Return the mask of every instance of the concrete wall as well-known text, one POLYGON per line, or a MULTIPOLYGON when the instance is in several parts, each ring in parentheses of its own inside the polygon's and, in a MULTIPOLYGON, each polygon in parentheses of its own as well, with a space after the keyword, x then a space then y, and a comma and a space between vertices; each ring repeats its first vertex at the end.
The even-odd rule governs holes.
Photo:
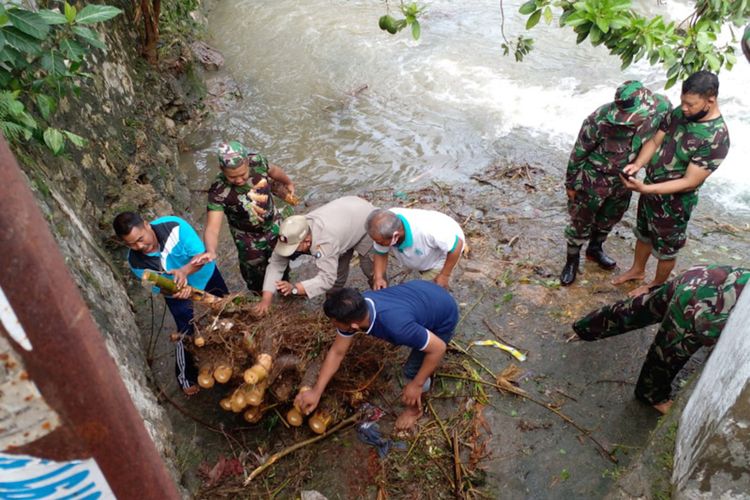
POLYGON ((173 213, 179 215, 190 205, 186 180, 177 167, 177 143, 174 122, 166 117, 167 110, 180 106, 183 100, 176 78, 148 66, 140 56, 137 26, 133 23, 133 0, 112 0, 108 2, 122 8, 125 12, 100 30, 109 50, 92 52, 87 69, 93 77, 84 81, 80 96, 69 96, 62 99, 59 112, 51 125, 69 130, 88 139, 88 144, 80 150, 68 145, 65 155, 54 157, 46 149, 33 145, 16 145, 13 150, 64 257, 69 270, 87 303, 128 390, 154 442, 169 466, 175 463, 171 425, 164 410, 155 397, 145 356, 145 341, 136 319, 150 314, 147 304, 133 303, 127 288, 134 283, 123 260, 124 250, 113 239, 111 220, 116 213, 126 209, 139 211, 146 217, 173 213))
POLYGON ((750 291, 746 291, 740 296, 720 339, 705 366, 696 387, 681 416, 676 442, 674 468, 672 477, 674 497, 679 499, 716 498, 750 498, 750 291))

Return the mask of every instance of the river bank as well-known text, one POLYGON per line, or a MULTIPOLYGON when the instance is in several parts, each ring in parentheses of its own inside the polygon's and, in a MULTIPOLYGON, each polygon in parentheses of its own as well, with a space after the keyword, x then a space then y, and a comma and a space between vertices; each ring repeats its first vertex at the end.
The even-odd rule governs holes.
MULTIPOLYGON (((543 407, 514 396, 488 391, 489 403, 482 413, 488 427, 487 456, 479 464, 486 471, 476 488, 494 498, 540 498, 603 497, 646 442, 659 414, 634 400, 632 388, 654 332, 653 328, 597 343, 570 342, 570 323, 590 310, 623 297, 631 287, 610 285, 612 274, 586 262, 578 281, 570 288, 559 288, 558 275, 564 260, 562 229, 567 217, 558 173, 538 166, 499 163, 480 177, 464 184, 426 183, 422 188, 404 192, 388 188, 355 192, 381 206, 411 206, 444 211, 462 223, 472 252, 461 262, 452 290, 461 307, 463 320, 455 338, 461 346, 498 336, 528 353, 527 362, 517 363, 522 370, 519 387, 561 411, 596 438, 619 462, 613 464, 585 434, 543 407)), ((329 498, 351 498, 354 494, 374 497, 379 489, 394 496, 430 497, 424 493, 423 460, 450 465, 442 442, 420 443, 433 451, 418 459, 405 459, 396 452, 380 463, 374 450, 359 442, 352 430, 297 453, 245 491, 250 497, 275 492, 283 497, 308 489, 318 490, 329 498)), ((205 480, 193 476, 200 463, 214 464, 220 455, 238 457, 249 470, 262 457, 304 437, 304 430, 291 433, 276 420, 240 431, 243 447, 229 444, 220 434, 205 431, 195 420, 173 411, 177 423, 178 449, 194 450, 183 468, 202 498, 215 498, 221 488, 205 488, 205 480)), ((747 265, 745 253, 750 226, 723 224, 712 207, 701 204, 695 215, 687 245, 678 262, 678 271, 703 261, 747 265)), ((187 413, 228 432, 238 427, 237 420, 216 409, 216 395, 204 394, 182 403, 173 386, 172 396, 187 413)), ((605 246, 622 268, 630 263, 633 247, 634 205, 605 246)), ((441 419, 456 419, 457 409, 474 400, 446 379, 434 403, 441 419)), ((390 376, 389 392, 372 396, 371 402, 390 410, 381 425, 387 432, 398 409, 397 362, 383 371, 390 376)), ((471 354, 497 374, 512 362, 504 353, 487 347, 473 347, 471 354)), ((231 283, 241 288, 231 242, 224 240, 220 265, 231 283)), ((450 497, 454 492, 444 477, 429 482, 433 498, 450 497)), ((303 212, 338 196, 306 196, 303 212)), ((449 366, 470 360, 456 351, 446 358, 449 366)), ((171 385, 171 364, 162 365, 163 382, 171 385)), ((355 285, 366 286, 358 271, 352 272, 355 285)), ((421 424, 425 429, 436 424, 428 415, 421 424)))
MULTIPOLYGON (((585 434, 544 407, 515 396, 488 391, 489 401, 482 414, 487 424, 487 454, 479 463, 476 490, 492 498, 597 498, 605 496, 644 445, 659 419, 655 411, 636 402, 631 392, 654 329, 592 344, 570 341, 570 323, 593 308, 623 298, 630 287, 609 285, 612 274, 586 262, 575 286, 560 289, 557 278, 564 261, 563 228, 567 220, 562 174, 571 137, 590 108, 611 99, 611 91, 621 79, 640 78, 659 88, 652 72, 638 66, 625 75, 588 49, 572 58, 580 64, 597 61, 590 80, 577 80, 563 60, 570 50, 562 40, 545 60, 532 58, 528 66, 509 68, 500 62, 502 78, 465 54, 496 61, 489 47, 474 52, 463 23, 483 24, 476 1, 464 9, 443 5, 432 14, 437 36, 418 44, 402 39, 384 39, 375 27, 348 20, 370 15, 371 7, 362 2, 347 3, 353 10, 333 13, 320 5, 306 5, 280 15, 272 6, 247 1, 221 3, 209 16, 215 43, 227 57, 227 68, 217 75, 234 81, 229 101, 182 143, 180 165, 193 193, 189 210, 200 229, 205 221, 203 191, 216 173, 212 150, 219 141, 237 139, 248 142, 290 173, 304 199, 299 214, 345 194, 358 194, 381 206, 411 206, 441 210, 462 223, 473 252, 461 264, 452 288, 464 317, 455 339, 462 345, 499 336, 528 353, 518 387, 571 417, 617 458, 616 465, 585 434), (337 31, 309 22, 321 8, 337 31), (250 13, 252 27, 239 30, 237 9, 250 13), (434 50, 448 47, 448 56, 434 50), (546 70, 553 58, 552 77, 546 70)), ((274 451, 306 437, 305 430, 290 432, 275 417, 251 428, 217 409, 217 395, 206 391, 184 402, 172 381, 168 344, 158 345, 155 360, 156 375, 171 400, 177 453, 184 479, 199 498, 291 496, 314 489, 330 498, 375 497, 452 498, 450 451, 436 429, 437 418, 427 415, 421 425, 430 438, 411 436, 406 443, 417 451, 406 456, 395 451, 382 461, 349 430, 288 457, 245 489, 233 474, 208 481, 206 471, 222 471, 220 456, 236 461, 249 471, 274 451)), ((704 194, 691 223, 688 243, 678 261, 677 272, 697 263, 718 262, 746 266, 750 219, 746 212, 704 194)), ((461 427, 460 411, 477 400, 476 394, 446 379, 433 400, 438 417, 461 427)), ((605 246, 623 270, 629 265, 633 249, 634 203, 605 246)), ((370 400, 389 412, 381 424, 387 435, 398 405, 397 361, 383 370, 390 389, 370 400)), ((219 263, 231 290, 243 290, 234 249, 224 228, 219 263)), ((470 354, 497 374, 512 362, 502 351, 476 346, 470 354)), ((459 366, 470 358, 452 351, 446 364, 459 366)), ((669 493, 664 481, 651 492, 655 497, 669 493)), ((365 286, 357 270, 351 272, 356 285, 365 286)))

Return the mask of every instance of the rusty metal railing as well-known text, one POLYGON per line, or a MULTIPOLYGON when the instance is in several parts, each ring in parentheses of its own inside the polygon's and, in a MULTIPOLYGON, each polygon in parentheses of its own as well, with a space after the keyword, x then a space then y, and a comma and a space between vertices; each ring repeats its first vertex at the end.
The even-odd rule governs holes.
MULTIPOLYGON (((32 347, 31 352, 15 343, 30 378, 36 385, 48 405, 59 415, 61 425, 48 434, 11 452, 55 460, 94 459, 117 498, 162 499, 180 498, 177 490, 127 391, 116 366, 70 274, 22 173, 4 139, 0 138, 0 284, 32 347)), ((9 333, 0 324, 0 332, 10 338, 9 333)))

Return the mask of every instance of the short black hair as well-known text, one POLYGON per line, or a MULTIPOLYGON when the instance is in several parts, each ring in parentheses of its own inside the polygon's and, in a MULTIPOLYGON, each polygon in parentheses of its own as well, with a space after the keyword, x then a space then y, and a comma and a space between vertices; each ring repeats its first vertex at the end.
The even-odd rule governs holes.
POLYGON ((117 215, 113 221, 113 228, 117 236, 121 238, 130 234, 134 227, 142 227, 144 223, 143 219, 137 213, 126 211, 117 215))
POLYGON ((331 293, 324 303, 324 312, 326 316, 339 322, 349 324, 360 321, 366 317, 368 311, 363 295, 357 290, 353 288, 342 288, 331 293))
POLYGON ((719 86, 718 76, 708 71, 702 70, 691 75, 682 83, 682 94, 697 94, 704 98, 713 97, 718 96, 719 86))

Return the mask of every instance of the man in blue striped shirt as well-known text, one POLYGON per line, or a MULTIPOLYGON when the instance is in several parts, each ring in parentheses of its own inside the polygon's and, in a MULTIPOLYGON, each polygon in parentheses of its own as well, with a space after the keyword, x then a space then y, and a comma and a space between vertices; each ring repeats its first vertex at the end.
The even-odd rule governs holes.
POLYGON ((451 294, 433 282, 416 280, 407 283, 375 291, 359 292, 352 288, 344 288, 332 293, 324 305, 324 311, 336 328, 339 334, 327 354, 316 382, 312 389, 299 393, 294 403, 307 415, 315 409, 326 386, 338 369, 351 344, 354 333, 361 332, 384 340, 396 345, 404 345, 412 349, 402 371, 407 381, 401 397, 406 409, 396 420, 395 427, 399 430, 407 430, 414 426, 422 413, 422 393, 430 389, 432 375, 443 357, 458 321, 458 306, 451 294))
MULTIPOLYGON (((132 271, 138 278, 142 278, 144 270, 150 270, 158 273, 171 275, 179 289, 174 295, 165 295, 166 303, 174 319, 178 331, 183 337, 192 335, 193 304, 190 298, 190 288, 185 285, 220 296, 226 295, 228 291, 223 279, 214 262, 199 265, 191 264, 191 258, 206 251, 200 238, 192 227, 183 219, 173 216, 160 217, 148 224, 138 214, 131 212, 122 212, 113 220, 113 227, 118 237, 130 250, 128 254, 128 262, 132 271)), ((179 385, 187 396, 198 392, 197 378, 198 372, 191 356, 181 341, 175 343, 176 374, 179 385)), ((152 288, 156 294, 161 290, 156 287, 152 288)))

